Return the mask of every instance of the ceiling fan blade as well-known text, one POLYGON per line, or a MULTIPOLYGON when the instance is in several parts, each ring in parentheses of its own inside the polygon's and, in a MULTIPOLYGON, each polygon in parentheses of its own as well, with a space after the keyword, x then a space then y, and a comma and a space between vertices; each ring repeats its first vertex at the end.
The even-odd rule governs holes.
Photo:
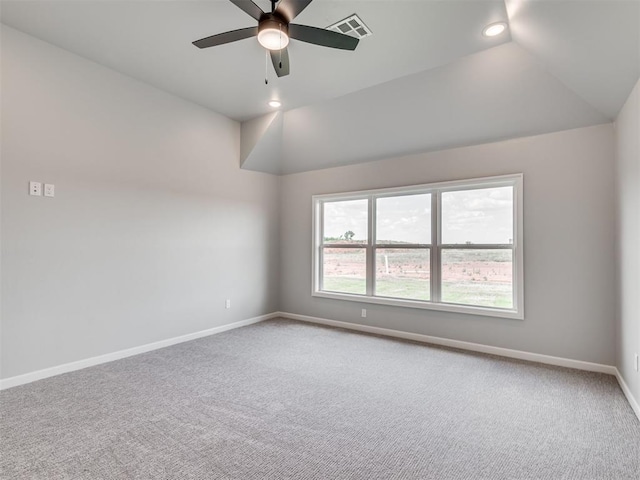
POLYGON ((226 32, 208 37, 192 42, 197 48, 206 48, 233 42, 254 36, 256 36, 258 32, 258 26, 254 27, 249 27, 232 31, 226 32))
POLYGON ((289 24, 289 37, 305 42, 327 47, 349 50, 355 50, 360 40, 350 36, 320 28, 296 24, 289 24))
POLYGON ((287 48, 278 51, 276 50, 271 50, 270 54, 274 68, 278 77, 289 75, 290 71, 289 56, 287 48))
POLYGON ((263 10, 250 0, 230 0, 232 3, 256 20, 260 20, 262 14, 264 14, 263 10))
POLYGON ((280 13, 290 22, 297 16, 310 4, 312 0, 281 0, 277 7, 276 11, 280 13))

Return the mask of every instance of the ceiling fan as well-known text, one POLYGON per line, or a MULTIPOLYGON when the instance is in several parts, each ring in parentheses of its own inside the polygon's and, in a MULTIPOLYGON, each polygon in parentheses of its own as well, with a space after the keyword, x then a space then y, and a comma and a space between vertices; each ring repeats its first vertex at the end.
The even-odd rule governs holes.
POLYGON ((210 36, 193 42, 198 48, 207 48, 257 36, 258 42, 269 51, 274 68, 278 77, 286 76, 290 73, 289 58, 287 46, 291 38, 309 43, 327 47, 348 50, 354 50, 358 44, 359 39, 340 33, 315 27, 289 23, 310 4, 312 0, 271 0, 271 12, 265 12, 258 6, 250 0, 230 0, 233 4, 258 21, 258 25, 254 27, 249 27, 210 36))

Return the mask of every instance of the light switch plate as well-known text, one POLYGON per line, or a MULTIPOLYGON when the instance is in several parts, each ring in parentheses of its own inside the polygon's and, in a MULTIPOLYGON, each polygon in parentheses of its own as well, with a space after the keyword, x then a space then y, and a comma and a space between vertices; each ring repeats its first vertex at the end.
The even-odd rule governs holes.
POLYGON ((39 182, 30 181, 32 182, 29 182, 29 195, 36 196, 41 196, 42 194, 42 184, 39 182))
POLYGON ((55 186, 52 184, 44 184, 44 196, 47 197, 54 197, 55 195, 55 186))

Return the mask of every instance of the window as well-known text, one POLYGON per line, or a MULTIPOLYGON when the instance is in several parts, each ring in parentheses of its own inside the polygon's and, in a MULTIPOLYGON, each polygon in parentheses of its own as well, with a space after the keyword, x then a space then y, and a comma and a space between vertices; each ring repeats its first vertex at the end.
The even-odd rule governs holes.
POLYGON ((314 196, 313 295, 321 297, 523 319, 522 184, 522 175, 505 176, 362 192, 314 196))

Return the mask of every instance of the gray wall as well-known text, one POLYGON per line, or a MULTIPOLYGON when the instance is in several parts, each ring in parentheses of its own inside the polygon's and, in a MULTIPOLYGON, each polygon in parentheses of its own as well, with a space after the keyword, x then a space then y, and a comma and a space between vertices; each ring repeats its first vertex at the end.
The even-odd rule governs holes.
POLYGON ((617 317, 617 366, 637 401, 640 401, 640 373, 634 370, 634 354, 640 354, 640 80, 616 120, 616 172, 617 216, 616 234, 617 248, 617 317))
MULTIPOLYGON (((609 125, 286 176, 281 178, 237 169, 240 156, 239 124, 4 26, 2 30, 1 309, 1 379, 200 330, 278 310, 366 324, 606 364, 615 363, 614 214, 614 131, 609 125), (503 174, 525 173, 525 276, 526 320, 520 321, 311 298, 311 195, 503 174), (55 183, 57 191, 54 199, 27 196, 28 180, 55 183), (232 309, 224 309, 225 298, 232 298, 232 309), (361 307, 368 308, 368 318, 360 319, 361 307)), ((620 294, 618 365, 638 397, 638 382, 629 352, 638 350, 638 213, 638 86, 617 122, 619 200, 620 294)))
POLYGON ((2 30, 2 269, 1 378, 7 377, 181 335, 275 311, 278 299, 278 177, 239 170, 239 124, 199 107, 4 26, 2 30), (56 198, 31 197, 26 194, 29 180, 56 184, 56 198), (232 309, 224 310, 224 299, 232 299, 232 309))
POLYGON ((603 125, 496 143, 285 176, 282 180, 281 205, 281 311, 383 327, 611 365, 615 361, 614 294, 614 223, 613 126, 603 125), (324 299, 311 296, 311 195, 506 174, 524 172, 525 321, 521 321, 324 299), (360 311, 365 306, 368 311, 367 319, 360 318, 360 311))

